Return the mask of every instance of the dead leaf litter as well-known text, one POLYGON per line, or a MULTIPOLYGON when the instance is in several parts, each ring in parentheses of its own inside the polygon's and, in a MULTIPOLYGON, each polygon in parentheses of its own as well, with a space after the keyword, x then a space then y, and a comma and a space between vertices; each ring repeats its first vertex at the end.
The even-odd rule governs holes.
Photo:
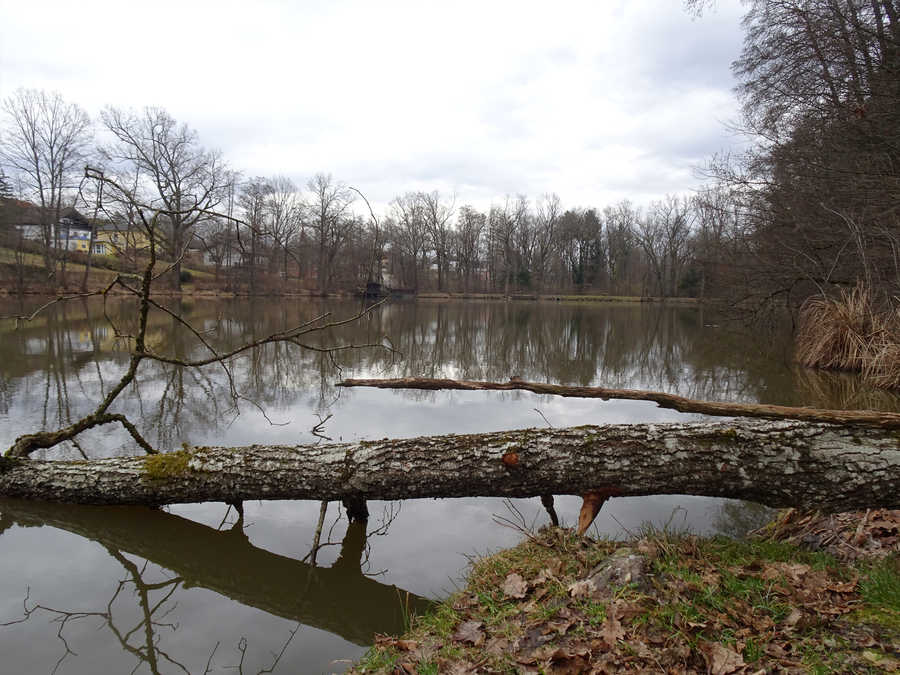
POLYGON ((378 637, 368 655, 353 672, 406 673, 598 673, 641 672, 734 674, 832 672, 897 673, 900 662, 900 608, 897 603, 900 569, 897 533, 900 512, 880 510, 859 514, 854 522, 841 513, 827 521, 842 524, 839 533, 824 534, 822 516, 782 515, 765 534, 745 541, 654 533, 631 543, 583 540, 567 530, 548 528, 514 548, 474 562, 465 589, 424 617, 416 617, 406 639, 378 637), (803 532, 813 532, 827 552, 807 551, 810 540, 803 532), (851 547, 832 545, 841 539, 851 547))

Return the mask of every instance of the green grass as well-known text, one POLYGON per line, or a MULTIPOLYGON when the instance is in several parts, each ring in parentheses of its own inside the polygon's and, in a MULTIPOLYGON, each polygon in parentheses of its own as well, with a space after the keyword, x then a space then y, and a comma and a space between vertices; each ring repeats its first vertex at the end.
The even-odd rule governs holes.
MULTIPOLYGON (((104 265, 113 263, 118 259, 114 256, 105 256, 95 255, 92 261, 91 274, 110 278, 119 272, 104 265)), ((44 260, 41 255, 24 251, 23 256, 23 262, 26 267, 44 270, 44 260)), ((0 246, 0 263, 16 264, 16 250, 0 246)), ((197 278, 202 279, 214 279, 214 273, 184 265, 183 270, 187 271, 197 278)), ((87 265, 69 259, 66 264, 70 273, 82 273, 87 265)), ((125 276, 135 276, 134 273, 126 273, 125 276)))
POLYGON ((372 648, 367 651, 356 667, 361 672, 377 672, 386 670, 390 672, 399 660, 400 654, 391 650, 372 648))
POLYGON ((900 557, 891 557, 870 565, 865 571, 865 577, 861 585, 861 595, 866 602, 879 605, 896 612, 900 612, 900 557))
POLYGON ((874 623, 885 629, 900 634, 900 557, 894 556, 863 567, 863 575, 860 582, 860 593, 866 604, 852 615, 852 619, 865 623, 874 623))
POLYGON ((415 623, 420 629, 433 635, 442 640, 449 639, 455 628, 460 622, 460 616, 452 607, 446 603, 440 603, 432 610, 421 616, 415 618, 415 623))

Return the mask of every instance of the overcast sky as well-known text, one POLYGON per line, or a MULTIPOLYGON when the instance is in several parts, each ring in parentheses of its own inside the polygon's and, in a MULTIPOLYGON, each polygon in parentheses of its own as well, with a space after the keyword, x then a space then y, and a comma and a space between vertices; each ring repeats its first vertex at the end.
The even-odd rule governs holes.
POLYGON ((484 206, 507 195, 558 192, 565 206, 603 206, 627 197, 642 205, 665 194, 687 192, 701 183, 693 170, 709 156, 738 142, 725 124, 738 116, 729 64, 739 54, 741 5, 737 0, 719 0, 715 11, 693 20, 676 0, 559 2, 314 0, 237 2, 185 0, 173 2, 0 0, 0 98, 21 87, 55 90, 96 117, 104 105, 135 107, 157 104, 196 129, 205 145, 222 149, 230 165, 246 176, 284 174, 302 184, 315 172, 325 172, 364 191, 379 206, 408 189, 456 191, 457 202, 484 206))

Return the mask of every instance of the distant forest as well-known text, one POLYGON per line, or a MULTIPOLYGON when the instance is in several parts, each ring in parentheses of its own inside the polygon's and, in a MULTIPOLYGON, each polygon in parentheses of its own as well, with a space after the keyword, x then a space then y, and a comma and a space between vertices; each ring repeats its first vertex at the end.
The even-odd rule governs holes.
POLYGON ((704 168, 708 187, 688 195, 665 195, 642 209, 629 202, 577 207, 563 204, 556 194, 499 196, 488 210, 458 203, 449 193, 413 192, 397 195, 382 213, 372 213, 363 196, 365 185, 348 186, 331 175, 317 174, 301 187, 284 177, 244 177, 227 165, 221 153, 202 146, 198 133, 157 107, 133 111, 107 107, 96 120, 58 94, 21 89, 3 101, 0 134, 0 186, 4 284, 25 279, 21 268, 42 264, 48 278, 69 282, 67 262, 127 270, 141 267, 140 248, 104 257, 74 253, 58 225, 64 210, 73 206, 92 224, 142 230, 171 264, 170 285, 179 289, 183 283, 254 293, 304 289, 317 292, 350 291, 374 282, 412 291, 527 293, 604 293, 613 295, 718 298, 757 306, 799 306, 805 299, 862 284, 885 303, 900 293, 900 3, 889 0, 748 0, 742 54, 732 65, 742 109, 738 127, 748 142, 743 153, 712 157, 704 168), (24 200, 36 206, 41 236, 26 238, 15 221, 24 200), (93 139, 97 127, 108 142, 98 146, 93 139))

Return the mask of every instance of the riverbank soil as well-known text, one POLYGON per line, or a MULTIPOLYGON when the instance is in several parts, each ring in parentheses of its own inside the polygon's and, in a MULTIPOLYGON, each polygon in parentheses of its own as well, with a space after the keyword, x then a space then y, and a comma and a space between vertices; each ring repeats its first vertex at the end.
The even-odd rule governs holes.
POLYGON ((744 540, 650 532, 629 542, 597 541, 576 537, 570 530, 551 528, 529 536, 517 547, 473 562, 466 587, 425 616, 412 618, 411 630, 403 637, 381 636, 354 673, 609 673, 624 672, 707 673, 900 673, 900 510, 824 516, 784 512, 772 525, 744 540))

